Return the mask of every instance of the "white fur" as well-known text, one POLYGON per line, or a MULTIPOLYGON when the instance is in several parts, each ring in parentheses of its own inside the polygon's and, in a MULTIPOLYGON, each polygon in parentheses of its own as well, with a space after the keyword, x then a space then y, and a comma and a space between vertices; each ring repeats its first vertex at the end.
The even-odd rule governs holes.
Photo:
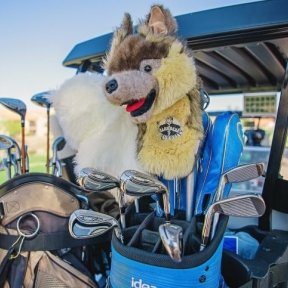
POLYGON ((140 170, 136 155, 136 146, 137 126, 131 122, 129 115, 126 111, 118 107, 112 105, 106 98, 102 89, 102 84, 105 78, 104 76, 97 74, 88 74, 86 73, 77 75, 67 81, 56 91, 51 95, 54 109, 65 138, 71 147, 77 151, 75 159, 76 164, 75 171, 76 175, 83 167, 92 167, 119 178, 124 170, 131 169, 140 170))

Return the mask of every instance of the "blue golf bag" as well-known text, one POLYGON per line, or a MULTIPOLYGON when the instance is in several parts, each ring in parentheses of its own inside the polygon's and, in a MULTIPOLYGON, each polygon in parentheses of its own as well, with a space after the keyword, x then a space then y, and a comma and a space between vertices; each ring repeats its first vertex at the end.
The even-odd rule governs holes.
MULTIPOLYGON (((182 261, 176 263, 165 252, 158 231, 160 225, 166 220, 154 211, 155 206, 150 197, 139 198, 140 212, 136 214, 134 205, 130 205, 126 210, 126 227, 123 232, 124 238, 124 243, 120 242, 114 234, 112 238, 112 251, 111 268, 108 286, 113 288, 134 287, 166 288, 171 287, 224 287, 221 271, 221 266, 223 243, 223 238, 228 220, 227 216, 220 216, 214 236, 204 250, 200 252, 201 234, 206 208, 211 204, 222 173, 238 165, 243 147, 243 135, 242 128, 239 118, 236 114, 228 113, 219 114, 212 125, 208 115, 203 111, 203 121, 205 133, 205 138, 202 145, 195 173, 195 184, 192 202, 188 204, 186 194, 189 189, 187 178, 177 179, 178 186, 174 184, 176 180, 169 180, 161 179, 168 188, 172 219, 170 223, 179 225, 183 230, 182 261), (195 206, 191 220, 187 221, 185 210, 190 205, 195 206), (175 198, 180 199, 176 206, 175 198), (180 191, 174 191, 180 187, 180 191)), ((224 197, 228 196, 232 185, 226 185, 224 193, 224 197)))

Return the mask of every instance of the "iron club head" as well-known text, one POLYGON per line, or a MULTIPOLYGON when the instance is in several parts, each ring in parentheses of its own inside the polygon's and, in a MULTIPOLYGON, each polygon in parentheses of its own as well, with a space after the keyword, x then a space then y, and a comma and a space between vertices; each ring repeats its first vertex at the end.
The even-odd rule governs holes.
POLYGON ((98 170, 90 167, 86 167, 86 168, 81 169, 78 175, 78 179, 77 180, 80 186, 82 186, 84 189, 96 192, 106 191, 111 189, 118 188, 119 198, 118 196, 119 203, 120 215, 120 219, 122 227, 124 228, 126 227, 125 220, 125 209, 124 196, 120 188, 120 181, 116 178, 108 174, 98 170))
POLYGON ((109 215, 90 210, 78 209, 73 212, 70 216, 68 226, 70 235, 76 239, 84 239, 91 238, 99 236, 116 227, 116 235, 122 242, 122 235, 120 229, 120 225, 116 219, 109 215))
POLYGON ((122 173, 120 180, 120 184, 121 190, 128 195, 137 197, 146 196, 150 196, 156 194, 162 194, 164 207, 164 211, 166 216, 166 219, 169 220, 170 216, 169 202, 168 197, 168 191, 166 187, 162 182, 155 178, 151 176, 138 171, 132 170, 127 170, 122 173))
POLYGON ((120 184, 120 183, 118 179, 110 175, 96 169, 90 167, 86 167, 82 169, 81 169, 79 173, 77 178, 79 185, 86 189, 94 191, 104 191, 109 190, 115 188, 119 188, 120 184))
POLYGON ((4 135, 0 135, 0 150, 7 150, 13 147, 14 146, 13 142, 10 137, 4 135))
POLYGON ((174 262, 181 262, 182 260, 182 248, 183 230, 181 226, 174 224, 168 223, 164 223, 159 226, 159 234, 163 244, 168 254, 174 262))
POLYGON ((208 209, 206 213, 202 233, 202 238, 201 249, 202 251, 208 242, 213 221, 213 215, 216 213, 225 215, 229 216, 240 217, 259 217, 263 215, 266 207, 263 199, 261 196, 253 194, 246 194, 248 195, 243 195, 225 199, 216 202, 211 205, 208 209))
POLYGON ((25 117, 27 108, 24 102, 18 99, 10 98, 0 98, 0 103, 10 110, 17 113, 21 118, 21 133, 22 139, 21 152, 22 172, 24 173, 28 172, 26 170, 25 162, 26 158, 25 145, 25 117))
POLYGON ((52 162, 56 162, 57 158, 57 151, 61 151, 64 147, 66 143, 66 141, 64 137, 62 136, 58 136, 60 137, 57 137, 54 141, 52 145, 52 149, 53 153, 52 162))
MULTIPOLYGON (((230 183, 238 183, 248 181, 256 178, 262 175, 263 175, 264 167, 264 163, 251 163, 253 164, 248 164, 240 165, 229 170, 221 175, 221 176, 217 190, 214 197, 214 201, 212 202, 215 202, 223 198, 224 188, 225 188, 225 184, 230 183)), ((228 195, 224 195, 225 199, 228 195)))

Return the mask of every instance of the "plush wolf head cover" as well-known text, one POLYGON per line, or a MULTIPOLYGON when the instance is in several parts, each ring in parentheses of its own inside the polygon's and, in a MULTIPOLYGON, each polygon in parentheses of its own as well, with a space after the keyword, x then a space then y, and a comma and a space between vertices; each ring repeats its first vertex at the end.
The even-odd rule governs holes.
POLYGON ((182 41, 175 36, 177 29, 176 21, 171 15, 169 11, 160 6, 151 6, 151 11, 145 20, 138 25, 137 33, 133 33, 133 25, 129 14, 125 14, 122 25, 114 33, 111 48, 106 58, 105 67, 108 77, 103 86, 107 99, 113 104, 125 107, 130 116, 132 121, 138 125, 137 148, 137 158, 145 171, 169 179, 188 175, 193 167, 198 147, 203 133, 198 79, 192 54, 182 41))

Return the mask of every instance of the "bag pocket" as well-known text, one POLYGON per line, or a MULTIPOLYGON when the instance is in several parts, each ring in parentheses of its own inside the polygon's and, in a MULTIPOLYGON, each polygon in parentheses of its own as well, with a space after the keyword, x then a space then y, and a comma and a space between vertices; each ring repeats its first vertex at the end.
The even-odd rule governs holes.
POLYGON ((36 275, 35 274, 34 288, 59 287, 65 287, 69 288, 73 287, 78 288, 97 288, 98 286, 87 276, 82 273, 78 270, 73 267, 68 263, 64 261, 58 257, 47 251, 43 255, 38 263, 36 275))

